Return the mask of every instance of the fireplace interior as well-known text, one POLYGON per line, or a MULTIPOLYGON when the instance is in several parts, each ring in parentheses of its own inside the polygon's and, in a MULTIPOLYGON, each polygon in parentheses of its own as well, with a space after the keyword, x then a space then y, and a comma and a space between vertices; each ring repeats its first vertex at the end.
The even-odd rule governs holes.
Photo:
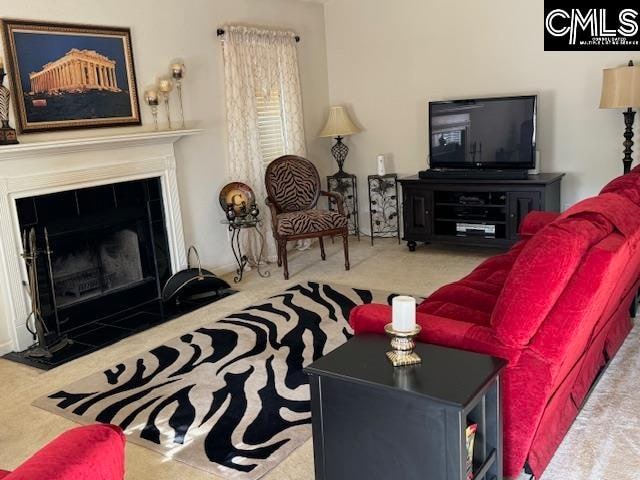
POLYGON ((63 241, 61 247, 52 264, 52 272, 56 306, 60 308, 91 299, 120 289, 129 288, 140 282, 154 280, 152 276, 143 275, 138 233, 135 229, 125 227, 109 233, 104 237, 85 238, 78 242, 63 241))
POLYGON ((182 305, 180 309, 169 307, 161 301, 162 288, 172 273, 160 178, 153 178, 18 199, 16 203, 21 231, 27 232, 34 228, 39 255, 36 261, 41 315, 47 328, 71 339, 73 343, 48 358, 31 358, 23 352, 9 354, 8 358, 46 369, 51 368, 168 320, 202 305, 182 305))

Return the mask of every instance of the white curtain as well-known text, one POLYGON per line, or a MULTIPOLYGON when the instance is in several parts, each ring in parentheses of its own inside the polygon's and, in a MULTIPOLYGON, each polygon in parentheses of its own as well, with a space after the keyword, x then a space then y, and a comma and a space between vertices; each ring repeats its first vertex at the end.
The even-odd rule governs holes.
MULTIPOLYGON (((260 147, 256 102, 257 93, 267 97, 274 91, 280 91, 284 124, 285 154, 306 156, 302 103, 295 37, 294 32, 263 29, 240 26, 225 26, 225 34, 223 42, 229 159, 228 172, 231 180, 247 183, 255 192, 262 222, 260 229, 265 241, 263 260, 275 261, 277 253, 271 227, 271 216, 265 203, 266 193, 264 182, 265 165, 260 147)), ((250 259, 256 262, 260 251, 260 244, 257 235, 249 229, 243 237, 244 249, 250 259)))

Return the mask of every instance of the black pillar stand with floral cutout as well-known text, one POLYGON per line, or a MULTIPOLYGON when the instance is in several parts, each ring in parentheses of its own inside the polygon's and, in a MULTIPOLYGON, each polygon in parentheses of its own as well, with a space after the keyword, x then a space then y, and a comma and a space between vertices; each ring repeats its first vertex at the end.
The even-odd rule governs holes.
POLYGON ((378 175, 368 175, 368 182, 370 226, 371 230, 371 243, 372 247, 374 243, 374 237, 397 237, 399 245, 401 241, 400 234, 399 218, 398 183, 396 174, 387 174, 382 176, 378 175))
MULTIPOLYGON (((340 193, 343 197, 345 212, 347 214, 349 229, 349 234, 357 236, 358 242, 360 239, 360 233, 358 219, 357 179, 356 175, 346 173, 340 168, 339 172, 333 175, 327 176, 327 191, 340 193)), ((334 210, 337 208, 334 199, 329 196, 329 210, 334 210)))

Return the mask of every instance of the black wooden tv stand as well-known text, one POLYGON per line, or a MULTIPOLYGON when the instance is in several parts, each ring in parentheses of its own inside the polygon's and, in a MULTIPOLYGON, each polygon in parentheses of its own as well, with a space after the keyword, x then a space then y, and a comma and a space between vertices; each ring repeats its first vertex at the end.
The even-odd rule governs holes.
POLYGON ((565 173, 543 173, 529 176, 525 179, 431 178, 408 177, 400 180, 403 192, 403 214, 404 238, 410 250, 414 251, 418 242, 507 248, 518 240, 517 232, 522 219, 532 210, 560 211, 561 180, 565 173))

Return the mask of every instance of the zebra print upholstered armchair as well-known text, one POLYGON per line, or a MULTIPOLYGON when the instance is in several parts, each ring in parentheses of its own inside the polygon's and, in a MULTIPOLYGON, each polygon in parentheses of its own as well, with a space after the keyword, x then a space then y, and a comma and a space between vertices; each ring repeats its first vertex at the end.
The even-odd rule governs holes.
POLYGON ((319 238, 322 261, 326 259, 323 237, 339 235, 343 237, 345 269, 350 270, 348 248, 348 224, 342 197, 339 193, 322 191, 318 171, 310 161, 299 156, 285 155, 274 160, 268 165, 265 175, 266 190, 268 196, 266 202, 270 209, 272 220, 272 228, 278 251, 278 266, 284 266, 284 279, 289 277, 286 245, 288 241, 312 238, 319 238), (323 210, 316 208, 320 195, 334 198, 338 211, 323 210))

